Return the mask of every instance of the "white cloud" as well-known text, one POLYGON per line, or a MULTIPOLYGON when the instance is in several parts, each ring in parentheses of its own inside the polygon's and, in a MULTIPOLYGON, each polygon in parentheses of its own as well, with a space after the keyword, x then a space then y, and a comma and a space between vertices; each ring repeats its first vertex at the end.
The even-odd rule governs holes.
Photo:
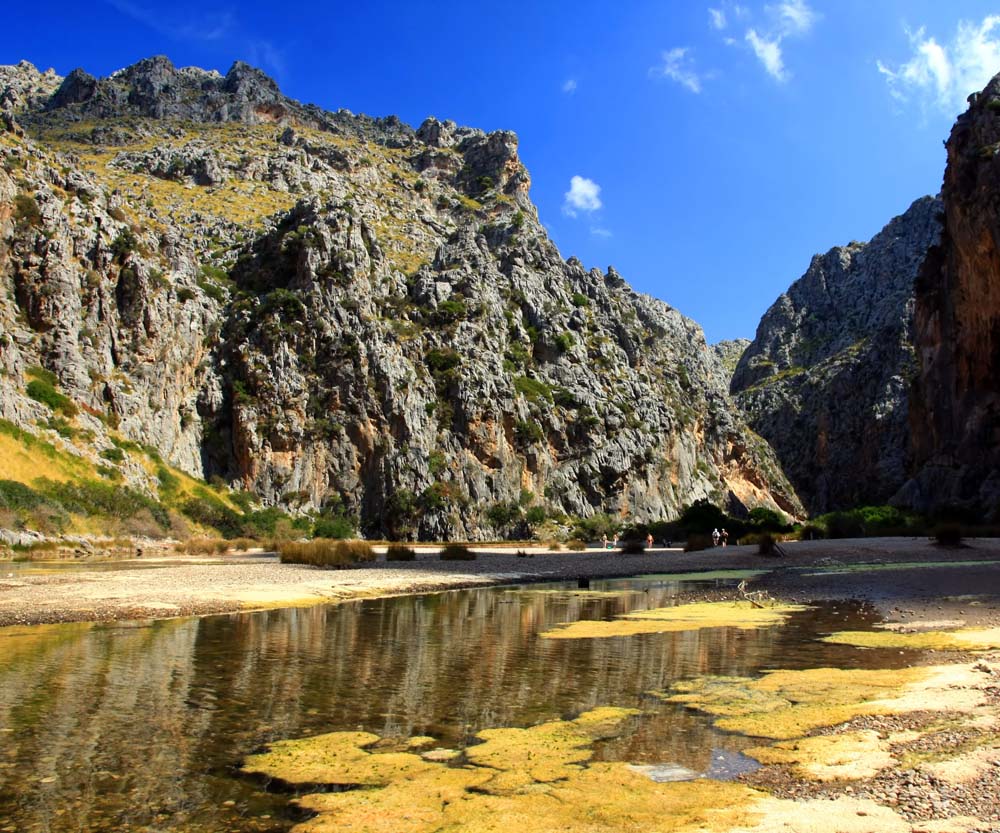
POLYGON ((613 233, 608 229, 601 227, 591 227, 590 231, 591 235, 598 237, 607 239, 612 237, 613 233))
POLYGON ((571 78, 565 81, 562 86, 562 91, 565 93, 570 94, 574 93, 577 89, 578 84, 576 80, 571 78))
POLYGON ((579 212, 592 213, 603 207, 600 195, 601 187, 591 179, 577 175, 573 175, 570 182, 570 190, 565 193, 563 209, 564 213, 571 217, 576 217, 579 212))
POLYGON ((722 9, 709 8, 710 25, 717 30, 722 30, 726 28, 727 24, 726 12, 722 9))
POLYGON ((804 0, 786 0, 775 6, 768 6, 765 10, 777 18, 779 32, 782 37, 806 34, 811 30, 819 16, 814 10, 810 8, 804 0))
POLYGON ((757 33, 755 29, 750 28, 747 32, 745 37, 759 60, 770 75, 780 82, 786 81, 788 77, 784 64, 780 43, 781 37, 770 39, 757 33))
POLYGON ((924 27, 914 32, 907 31, 913 53, 907 62, 894 68, 881 61, 876 62, 878 70, 886 79, 890 93, 897 100, 905 102, 917 97, 923 107, 933 107, 951 116, 964 109, 968 95, 983 88, 1000 68, 1000 16, 992 15, 984 18, 982 22, 960 21, 954 36, 948 45, 940 45, 933 36, 927 37, 924 27))
POLYGON ((688 55, 689 49, 680 47, 662 53, 662 66, 650 68, 650 74, 659 77, 667 78, 680 84, 690 91, 696 94, 702 92, 702 80, 694 69, 693 62, 688 55))

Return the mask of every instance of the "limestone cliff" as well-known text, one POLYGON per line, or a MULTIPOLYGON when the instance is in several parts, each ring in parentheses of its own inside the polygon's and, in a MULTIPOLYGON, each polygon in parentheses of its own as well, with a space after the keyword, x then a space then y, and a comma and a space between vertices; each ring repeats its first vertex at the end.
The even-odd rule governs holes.
POLYGON ((901 490, 897 500, 928 512, 946 507, 965 507, 982 518, 996 520, 1000 511, 1000 276, 1000 210, 997 199, 1000 189, 1000 76, 995 77, 980 94, 971 96, 969 109, 957 121, 946 144, 947 162, 942 193, 944 204, 944 229, 941 241, 928 257, 916 286, 915 340, 920 368, 913 387, 910 425, 915 466, 914 478, 901 490))
POLYGON ((908 392, 916 368, 912 340, 914 283, 929 248, 939 240, 941 202, 925 196, 892 221, 868 243, 853 243, 814 257, 806 273, 777 299, 761 320, 753 343, 744 351, 733 376, 732 391, 752 428, 770 442, 796 490, 812 514, 889 500, 909 473, 908 392))
MULTIPOLYGON (((216 475, 270 503, 301 511, 338 506, 371 535, 488 538, 523 531, 531 509, 534 524, 602 512, 638 520, 674 516, 681 505, 704 496, 742 506, 767 505, 798 515, 802 509, 767 445, 738 418, 723 381, 729 375, 697 326, 661 301, 635 294, 613 268, 602 273, 562 259, 538 219, 513 132, 490 133, 429 119, 416 130, 397 120, 331 113, 287 99, 261 72, 237 63, 225 76, 153 58, 99 80, 77 69, 63 80, 24 64, 0 69, 0 96, 7 129, 0 133, 0 272, 6 291, 0 302, 0 415, 32 431, 51 432, 48 406, 25 394, 32 366, 54 373, 61 390, 82 407, 74 454, 99 454, 114 433, 154 446, 171 462, 198 476, 216 475)), ((155 493, 157 480, 144 471, 123 471, 124 477, 155 493)))

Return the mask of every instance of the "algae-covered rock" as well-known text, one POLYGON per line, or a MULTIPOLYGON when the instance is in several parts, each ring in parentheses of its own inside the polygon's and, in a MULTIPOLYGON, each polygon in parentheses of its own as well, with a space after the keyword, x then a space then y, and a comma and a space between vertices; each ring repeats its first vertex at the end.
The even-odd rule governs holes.
POLYGON ((818 781, 841 780, 854 780, 873 777, 881 770, 895 764, 895 760, 888 750, 888 741, 882 739, 877 732, 870 730, 840 734, 824 735, 780 742, 773 745, 746 750, 746 754, 764 764, 784 764, 793 766, 795 773, 801 777, 818 781))
POLYGON ((885 631, 842 631, 825 636, 822 641, 866 648, 885 648, 940 651, 986 650, 1000 648, 1000 627, 989 629, 964 629, 948 631, 927 631, 910 633, 885 631))
POLYGON ((806 609, 802 605, 777 604, 764 607, 756 606, 748 602, 707 602, 678 605, 673 607, 659 608, 626 614, 613 621, 579 621, 539 634, 543 637, 555 639, 600 638, 726 627, 744 629, 757 629, 783 624, 791 614, 806 609))
POLYGON ((747 735, 784 740, 802 737, 817 728, 838 725, 860 715, 891 713, 895 710, 892 701, 907 684, 915 683, 928 676, 927 669, 873 670, 847 670, 822 668, 797 671, 774 671, 759 679, 705 677, 677 684, 665 699, 718 716, 717 727, 747 735))

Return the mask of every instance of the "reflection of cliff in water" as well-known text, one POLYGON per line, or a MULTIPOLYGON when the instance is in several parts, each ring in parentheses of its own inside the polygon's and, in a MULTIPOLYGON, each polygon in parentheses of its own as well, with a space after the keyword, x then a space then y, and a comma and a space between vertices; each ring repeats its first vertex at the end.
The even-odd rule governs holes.
MULTIPOLYGON (((619 639, 546 640, 535 635, 555 624, 668 604, 677 587, 661 584, 642 592, 614 595, 477 590, 340 605, 121 626, 59 626, 14 630, 0 637, 0 820, 21 830, 105 829, 156 824, 157 829, 281 829, 281 821, 238 818, 238 810, 255 816, 280 814, 285 802, 231 776, 231 769, 246 754, 270 740, 339 729, 361 729, 392 736, 431 734, 447 745, 464 744, 481 728, 534 723, 609 704, 656 710, 601 754, 641 762, 675 761, 697 770, 707 770, 711 747, 742 742, 716 733, 704 718, 650 701, 643 693, 668 688, 674 680, 705 674, 743 675, 796 661, 787 634, 806 641, 817 629, 817 612, 804 613, 785 629, 746 631, 717 629, 619 639)), ((829 659, 844 647, 810 644, 829 659)))

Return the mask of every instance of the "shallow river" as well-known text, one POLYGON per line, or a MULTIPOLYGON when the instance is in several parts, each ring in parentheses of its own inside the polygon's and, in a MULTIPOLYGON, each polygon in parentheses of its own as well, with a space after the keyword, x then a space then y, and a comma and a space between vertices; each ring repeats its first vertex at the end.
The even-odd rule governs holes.
MULTIPOLYGON (((602 639, 544 640, 538 634, 556 624, 669 605, 678 593, 707 585, 649 577, 591 582, 589 593, 569 584, 480 589, 309 608, 113 625, 67 625, 0 629, 0 831, 286 831, 298 818, 284 796, 237 772, 242 758, 273 740, 347 729, 401 737, 430 734, 452 748, 467 745, 481 728, 530 725, 604 705, 639 707, 644 712, 625 735, 598 746, 598 758, 656 765, 672 764, 723 778, 749 763, 739 752, 753 741, 713 729, 707 718, 650 696, 676 681, 700 675, 754 675, 766 669, 904 664, 899 652, 869 652, 815 641, 815 635, 845 628, 868 629, 875 613, 854 604, 827 605, 796 614, 783 626, 754 630, 714 629, 602 639)), ((719 578, 710 585, 737 583, 719 578)))

